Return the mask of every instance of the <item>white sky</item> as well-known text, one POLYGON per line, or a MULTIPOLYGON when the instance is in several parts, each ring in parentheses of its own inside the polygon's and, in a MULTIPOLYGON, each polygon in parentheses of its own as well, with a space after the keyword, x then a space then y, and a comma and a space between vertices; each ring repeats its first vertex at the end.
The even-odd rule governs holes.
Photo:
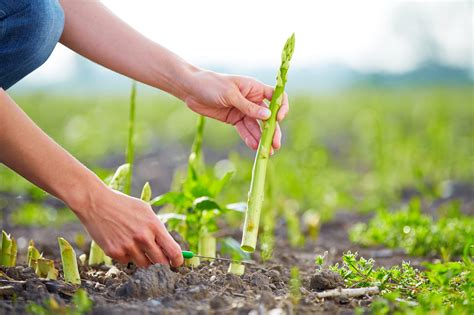
MULTIPOLYGON (((412 69, 427 56, 435 55, 446 63, 473 68, 473 6, 471 1, 367 1, 257 0, 222 1, 214 0, 185 1, 131 0, 104 0, 103 3, 124 20, 147 36, 177 53, 189 61, 200 66, 214 65, 232 68, 276 67, 279 61, 281 48, 285 40, 292 32, 296 33, 296 47, 293 66, 305 67, 330 63, 341 63, 362 71, 381 71, 401 72, 412 69), (435 53, 426 50, 425 43, 436 43, 438 48, 435 53), (430 34, 428 42, 423 34, 430 34)), ((36 78, 58 80, 68 76, 73 69, 71 62, 73 53, 63 47, 59 46, 45 65, 27 79, 32 81, 36 78)))

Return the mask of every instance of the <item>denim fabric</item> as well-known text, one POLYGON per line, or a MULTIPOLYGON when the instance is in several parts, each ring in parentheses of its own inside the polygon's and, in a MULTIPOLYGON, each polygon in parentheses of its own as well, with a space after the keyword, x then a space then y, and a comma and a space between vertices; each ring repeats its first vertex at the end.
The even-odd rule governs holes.
POLYGON ((57 0, 0 0, 0 87, 6 90, 27 75, 39 67, 48 59, 59 39, 62 33, 64 24, 64 13, 60 5, 57 0))

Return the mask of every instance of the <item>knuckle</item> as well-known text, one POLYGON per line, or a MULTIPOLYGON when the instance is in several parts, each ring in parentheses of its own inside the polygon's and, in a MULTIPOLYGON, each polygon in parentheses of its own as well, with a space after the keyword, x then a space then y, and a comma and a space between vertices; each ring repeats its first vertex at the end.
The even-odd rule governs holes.
POLYGON ((123 249, 119 248, 111 248, 106 252, 108 256, 109 256, 117 260, 121 260, 124 259, 125 255, 125 251, 123 249))
POLYGON ((146 233, 142 232, 137 232, 133 237, 134 240, 139 243, 143 244, 147 244, 149 241, 146 233))

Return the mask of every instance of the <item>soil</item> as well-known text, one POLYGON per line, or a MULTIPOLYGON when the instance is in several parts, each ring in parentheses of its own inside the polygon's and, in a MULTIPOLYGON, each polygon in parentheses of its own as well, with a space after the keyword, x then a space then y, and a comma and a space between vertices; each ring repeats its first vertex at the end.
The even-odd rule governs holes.
MULTIPOLYGON (((362 248, 349 242, 347 232, 355 222, 367 222, 370 216, 348 211, 337 212, 331 221, 323 224, 317 239, 307 239, 304 248, 292 248, 287 240, 285 222, 279 222, 276 228, 275 247, 272 259, 264 262, 257 251, 251 258, 258 264, 247 266, 243 277, 227 273, 228 264, 219 261, 203 262, 198 268, 182 267, 171 270, 169 266, 157 265, 144 269, 118 264, 111 268, 104 266, 80 266, 82 288, 86 289, 94 304, 91 314, 302 314, 354 314, 356 307, 367 307, 374 297, 370 296, 340 299, 336 298, 320 299, 315 297, 314 292, 340 287, 344 285, 339 276, 327 271, 319 272, 314 263, 315 256, 327 253, 326 263, 331 264, 339 261, 344 251, 358 252, 361 256, 375 258, 377 266, 392 266, 408 260, 416 267, 422 268, 422 261, 436 261, 439 257, 411 257, 402 250, 380 247, 362 248), (290 290, 290 269, 298 266, 302 283, 300 300, 291 297, 290 290)), ((61 280, 53 281, 37 278, 33 270, 23 265, 10 268, 0 268, 0 314, 26 314, 26 304, 31 303, 40 303, 52 297, 62 305, 69 304, 77 287, 68 284, 61 280)), ((56 268, 60 268, 57 238, 59 234, 72 242, 78 256, 89 248, 89 243, 77 245, 74 241, 79 233, 87 234, 79 223, 73 223, 60 227, 29 227, 7 226, 5 218, 1 225, 17 238, 19 256, 17 261, 21 264, 26 260, 25 254, 28 240, 34 239, 38 248, 46 258, 55 258, 56 268)), ((439 204, 452 198, 463 199, 463 213, 474 214, 474 195, 472 186, 452 185, 451 195, 436 203, 431 211, 434 215, 439 204)), ((15 196, 2 195, 9 208, 20 202, 15 196)), ((235 230, 226 233, 240 240, 241 231, 235 230)), ((417 192, 408 189, 404 194, 407 199, 417 192)), ((146 164, 148 160, 144 158, 142 162, 146 164)))
MULTIPOLYGON (((80 265, 82 284, 94 302, 92 314, 307 314, 353 314, 356 307, 369 305, 373 297, 367 296, 350 299, 317 299, 311 293, 343 286, 341 279, 329 271, 317 272, 314 262, 314 257, 328 251, 327 262, 331 264, 339 260, 342 253, 350 249, 366 257, 374 257, 378 265, 390 266, 409 259, 416 267, 428 258, 409 257, 402 251, 383 248, 360 248, 349 242, 346 232, 354 222, 366 221, 369 217, 347 212, 339 212, 332 221, 322 225, 318 240, 307 240, 305 248, 293 249, 289 244, 284 233, 277 234, 273 260, 261 262, 258 252, 252 257, 258 264, 246 266, 246 272, 242 277, 227 273, 228 264, 220 262, 202 262, 198 268, 182 267, 172 270, 169 266, 155 265, 145 269, 137 269, 132 266, 118 265, 111 268, 104 266, 89 267, 80 265), (296 304, 289 294, 290 270, 294 266, 299 267, 302 283, 301 298, 296 304)), ((0 314, 24 314, 26 305, 30 302, 39 303, 52 296, 61 303, 69 304, 76 287, 67 284, 61 280, 53 281, 38 279, 31 269, 24 265, 11 268, 0 269, 10 278, 0 277, 0 314)), ((60 229, 53 229, 33 227, 29 228, 14 228, 11 232, 15 235, 20 235, 26 240, 33 236, 38 247, 47 258, 60 257, 56 240, 57 235, 64 235, 73 241, 75 233, 83 231, 79 224, 70 224, 60 229)), ((18 262, 25 262, 25 256, 19 255, 18 262)), ((25 248, 20 248, 19 253, 25 253, 25 248)), ((60 268, 59 260, 55 267, 60 268)), ((282 227, 276 231, 285 231, 282 227)), ((237 237, 240 231, 234 231, 237 237)), ((78 256, 82 250, 77 249, 78 256)))

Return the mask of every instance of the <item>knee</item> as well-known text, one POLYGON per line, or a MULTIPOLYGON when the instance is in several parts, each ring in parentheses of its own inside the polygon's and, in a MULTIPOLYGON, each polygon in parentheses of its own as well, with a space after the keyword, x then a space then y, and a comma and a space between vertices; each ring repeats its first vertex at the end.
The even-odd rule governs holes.
MULTIPOLYGON (((0 47, 0 54, 2 58, 3 69, 0 69, 0 81, 9 82, 10 86, 43 64, 48 58, 59 40, 63 30, 64 24, 64 13, 57 0, 17 0, 12 6, 3 8, 4 18, 0 21, 4 31, 0 35, 1 44, 0 47)), ((1 83, 6 86, 9 84, 1 83)))
POLYGON ((38 1, 36 0, 29 6, 27 14, 30 22, 25 28, 29 32, 22 38, 26 39, 23 53, 32 60, 36 67, 38 67, 45 62, 52 52, 59 40, 63 30, 64 22, 64 13, 57 0, 44 0, 38 1))

